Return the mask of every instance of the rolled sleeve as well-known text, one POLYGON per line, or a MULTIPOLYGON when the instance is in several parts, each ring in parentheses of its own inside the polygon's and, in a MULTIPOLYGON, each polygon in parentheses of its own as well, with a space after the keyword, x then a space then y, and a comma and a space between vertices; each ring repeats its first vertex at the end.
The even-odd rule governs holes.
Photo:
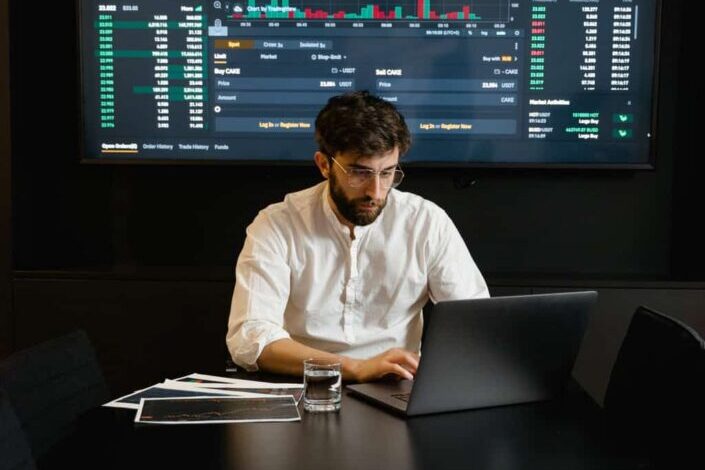
POLYGON ((269 344, 279 339, 290 338, 289 334, 284 328, 284 312, 290 292, 290 269, 286 262, 286 247, 281 242, 276 232, 268 222, 267 217, 261 213, 247 229, 247 237, 236 266, 236 281, 231 306, 226 343, 234 362, 249 371, 258 371, 257 361, 263 349, 269 344))
POLYGON ((229 333, 226 342, 231 355, 235 363, 250 372, 258 370, 257 361, 263 349, 269 344, 280 339, 290 338, 290 336, 284 329, 277 325, 266 321, 248 320, 240 324, 239 328, 229 328, 229 333))

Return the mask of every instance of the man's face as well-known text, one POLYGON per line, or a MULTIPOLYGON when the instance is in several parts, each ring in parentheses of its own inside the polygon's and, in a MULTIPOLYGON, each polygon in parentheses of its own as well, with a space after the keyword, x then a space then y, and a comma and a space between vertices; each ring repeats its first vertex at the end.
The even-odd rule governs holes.
MULTIPOLYGON (((384 188, 378 176, 372 178, 359 187, 350 187, 348 183, 348 176, 339 165, 331 161, 330 165, 329 180, 331 197, 340 215, 353 225, 362 226, 368 225, 375 221, 386 204, 390 188, 384 188)), ((393 169, 397 166, 399 158, 399 152, 397 148, 387 153, 370 157, 358 157, 341 153, 336 156, 336 161, 347 170, 352 168, 367 169, 378 171, 393 169)))

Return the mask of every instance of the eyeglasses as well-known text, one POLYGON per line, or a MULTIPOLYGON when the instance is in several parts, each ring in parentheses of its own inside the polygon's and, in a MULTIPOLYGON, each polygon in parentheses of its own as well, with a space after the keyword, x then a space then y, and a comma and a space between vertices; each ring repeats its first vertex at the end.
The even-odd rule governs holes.
POLYGON ((381 187, 385 189, 394 188, 400 184, 404 177, 404 173, 400 168, 390 169, 386 169, 378 171, 372 169, 362 168, 346 168, 331 156, 331 160, 339 166, 347 176, 348 185, 353 188, 361 187, 369 183, 378 174, 381 187))

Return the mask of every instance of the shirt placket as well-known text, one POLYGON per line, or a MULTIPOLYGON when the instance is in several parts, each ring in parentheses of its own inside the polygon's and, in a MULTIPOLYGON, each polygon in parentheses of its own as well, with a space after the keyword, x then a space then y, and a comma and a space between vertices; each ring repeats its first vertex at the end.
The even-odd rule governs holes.
POLYGON ((357 288, 357 283, 359 279, 357 261, 358 257, 359 241, 356 239, 350 241, 349 252, 349 262, 350 270, 345 289, 345 303, 343 311, 343 330, 346 342, 351 343, 355 342, 355 336, 353 324, 355 313, 355 300, 357 288))

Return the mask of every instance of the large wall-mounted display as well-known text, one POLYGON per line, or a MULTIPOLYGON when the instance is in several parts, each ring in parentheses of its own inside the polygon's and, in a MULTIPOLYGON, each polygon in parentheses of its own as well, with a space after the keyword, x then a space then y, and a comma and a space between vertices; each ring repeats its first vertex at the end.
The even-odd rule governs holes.
POLYGON ((354 90, 368 90, 395 104, 407 119, 414 145, 402 162, 424 165, 625 168, 649 168, 655 163, 652 154, 655 121, 658 36, 660 2, 643 0, 411 0, 334 1, 308 0, 120 0, 110 1, 80 0, 80 19, 83 161, 134 162, 197 161, 262 162, 310 162, 315 148, 313 133, 315 116, 330 96, 354 90))

